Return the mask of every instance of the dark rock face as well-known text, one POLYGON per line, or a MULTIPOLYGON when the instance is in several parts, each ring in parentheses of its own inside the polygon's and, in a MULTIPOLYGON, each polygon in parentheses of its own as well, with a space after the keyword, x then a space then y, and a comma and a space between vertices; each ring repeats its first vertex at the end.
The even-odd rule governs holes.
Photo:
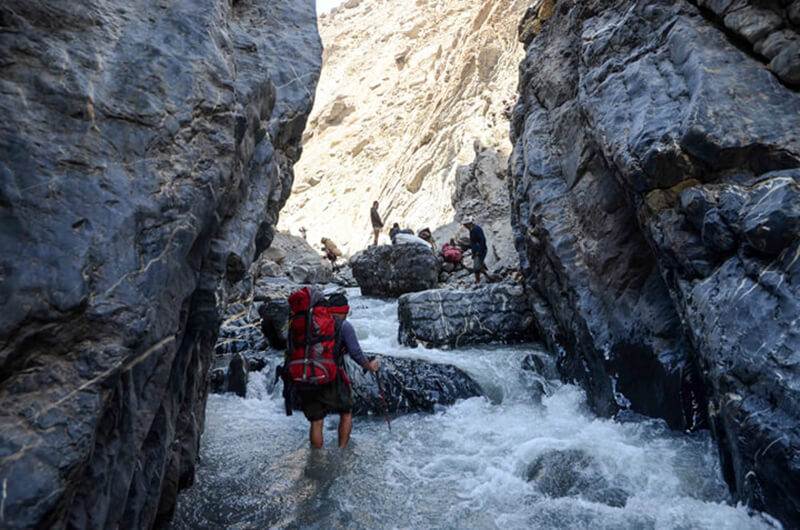
POLYGON ((515 284, 494 284, 479 289, 467 290, 432 289, 423 292, 403 295, 398 299, 398 339, 401 344, 413 347, 420 343, 427 347, 455 347, 469 344, 529 340, 533 339, 533 319, 523 287, 515 284))
POLYGON ((396 244, 371 247, 357 254, 350 259, 353 275, 359 286, 363 295, 390 298, 397 297, 403 294, 433 288, 438 284, 439 264, 431 249, 425 246, 413 244, 396 244))
MULTIPOLYGON (((785 85, 731 32, 721 30, 716 17, 685 2, 612 1, 561 2, 531 42, 521 67, 520 98, 512 119, 513 153, 511 163, 513 218, 521 261, 540 334, 558 356, 562 376, 583 383, 596 410, 612 413, 621 406, 666 419, 674 429, 700 426, 706 411, 720 448, 724 472, 736 498, 766 510, 793 527, 800 521, 800 433, 798 422, 800 286, 797 192, 800 187, 800 95, 785 85)), ((748 42, 762 42, 776 29, 736 19, 737 32, 748 42)), ((755 2, 709 2, 715 5, 757 6, 755 2)))
POLYGON ((465 373, 452 365, 432 363, 426 361, 380 355, 375 357, 380 361, 381 369, 375 373, 365 373, 350 358, 346 356, 347 372, 351 380, 355 404, 353 412, 356 415, 374 414, 382 416, 385 411, 375 376, 379 379, 390 414, 421 412, 433 412, 436 405, 451 405, 458 400, 482 395, 480 387, 465 373))
POLYGON ((165 523, 170 516, 178 489, 191 484, 203 420, 209 372, 220 317, 217 303, 225 304, 255 257, 270 244, 277 215, 290 191, 301 135, 311 105, 322 58, 313 1, 277 0, 265 4, 240 1, 114 2, 7 0, 0 7, 0 272, 0 480, 3 486, 2 527, 144 528, 165 523))

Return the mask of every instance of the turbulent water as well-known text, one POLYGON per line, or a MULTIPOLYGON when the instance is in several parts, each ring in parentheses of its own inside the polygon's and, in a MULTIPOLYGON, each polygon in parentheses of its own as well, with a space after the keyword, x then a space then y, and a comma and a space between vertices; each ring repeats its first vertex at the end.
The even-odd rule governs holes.
POLYGON ((689 436, 670 431, 662 421, 637 419, 622 423, 596 417, 588 410, 583 392, 575 386, 546 381, 519 369, 525 356, 538 349, 536 345, 497 346, 446 351, 401 348, 397 343, 396 304, 361 298, 354 289, 351 294, 351 319, 365 351, 420 358, 455 364, 479 382, 488 397, 467 399, 429 414, 413 414, 393 418, 390 432, 383 417, 355 418, 351 444, 343 451, 336 447, 337 416, 326 419, 324 450, 309 449, 308 424, 300 412, 286 417, 279 388, 272 387, 269 368, 251 376, 247 400, 228 394, 210 396, 195 485, 180 497, 172 528, 593 528, 778 528, 768 517, 732 505, 720 472, 716 453, 707 431, 689 436))

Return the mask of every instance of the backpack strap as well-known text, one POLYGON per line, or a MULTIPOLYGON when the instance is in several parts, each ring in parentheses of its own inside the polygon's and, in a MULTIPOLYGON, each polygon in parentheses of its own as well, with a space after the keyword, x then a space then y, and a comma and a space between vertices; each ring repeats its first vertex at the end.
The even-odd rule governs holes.
POLYGON ((343 338, 341 333, 341 329, 344 321, 334 317, 334 359, 338 367, 343 368, 344 364, 343 338))

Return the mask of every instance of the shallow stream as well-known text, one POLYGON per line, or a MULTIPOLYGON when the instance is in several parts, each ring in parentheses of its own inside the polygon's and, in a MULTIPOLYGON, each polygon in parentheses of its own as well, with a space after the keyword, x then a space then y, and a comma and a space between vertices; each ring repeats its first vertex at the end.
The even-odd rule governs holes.
POLYGON ((669 430, 663 422, 641 418, 618 422, 597 417, 588 408, 581 389, 554 380, 544 381, 545 395, 540 397, 541 378, 519 368, 525 356, 539 348, 536 344, 463 348, 450 351, 405 348, 397 344, 396 303, 359 297, 357 289, 350 291, 351 317, 365 351, 433 360, 458 365, 481 385, 488 397, 466 399, 430 414, 412 414, 393 418, 390 432, 383 417, 355 417, 351 444, 343 451, 336 446, 337 417, 326 418, 324 450, 309 449, 308 424, 301 412, 287 418, 279 390, 271 387, 273 365, 250 377, 247 399, 229 395, 210 395, 195 485, 180 496, 172 528, 503 528, 607 528, 612 529, 687 528, 776 528, 769 518, 729 504, 730 497, 721 478, 716 451, 707 431, 686 436, 669 430))

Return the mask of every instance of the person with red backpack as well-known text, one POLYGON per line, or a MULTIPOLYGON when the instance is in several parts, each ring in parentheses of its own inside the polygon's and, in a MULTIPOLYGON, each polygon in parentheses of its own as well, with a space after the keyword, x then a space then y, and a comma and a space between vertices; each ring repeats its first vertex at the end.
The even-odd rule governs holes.
POLYGON ((338 431, 338 445, 343 449, 348 443, 352 429, 353 398, 350 381, 344 369, 344 353, 349 354, 364 370, 379 371, 379 363, 375 360, 368 360, 364 355, 358 342, 353 326, 345 320, 349 310, 346 297, 338 293, 326 300, 322 292, 317 287, 306 287, 295 292, 289 298, 290 310, 288 348, 284 372, 284 383, 294 387, 301 402, 301 409, 311 424, 309 436, 311 445, 320 449, 323 445, 323 427, 325 415, 337 412, 340 416, 338 431))

